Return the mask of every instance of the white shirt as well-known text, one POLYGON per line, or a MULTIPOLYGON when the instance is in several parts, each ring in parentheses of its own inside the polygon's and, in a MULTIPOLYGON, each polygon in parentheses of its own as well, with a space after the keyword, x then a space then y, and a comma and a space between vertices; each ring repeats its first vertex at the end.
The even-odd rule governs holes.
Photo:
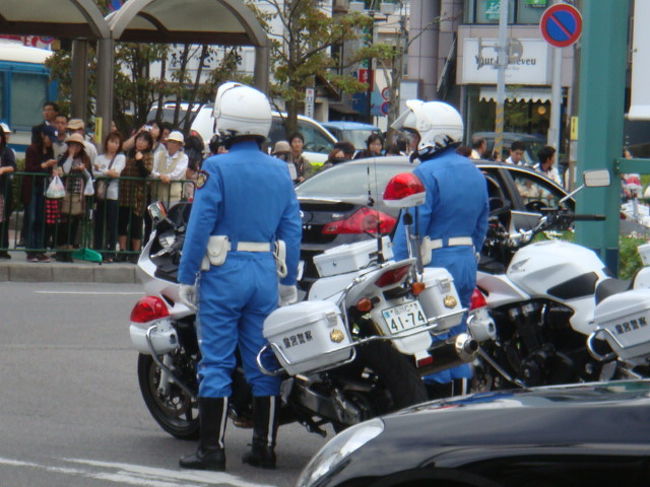
POLYGON ((506 160, 505 162, 509 164, 516 165, 524 165, 523 157, 519 162, 515 162, 513 161, 511 156, 509 156, 506 160))
MULTIPOLYGON (((97 155, 96 164, 98 168, 95 172, 95 176, 102 175, 103 177, 111 164, 111 159, 104 154, 102 154, 98 156, 97 155)), ((117 200, 119 195, 119 179, 114 178, 109 181, 106 193, 106 199, 113 200, 117 200)), ((117 153, 110 169, 112 171, 116 171, 119 175, 125 167, 126 161, 125 155, 121 153, 117 153)))
POLYGON ((184 179, 188 164, 188 157, 181 149, 172 155, 170 155, 165 151, 158 152, 154 154, 154 159, 153 168, 151 173, 151 177, 158 178, 163 174, 168 176, 172 180, 179 180, 184 179))
POLYGON ((563 186, 559 173, 557 169, 554 165, 547 170, 543 170, 539 162, 535 167, 536 170, 550 179, 556 182, 559 186, 563 186))

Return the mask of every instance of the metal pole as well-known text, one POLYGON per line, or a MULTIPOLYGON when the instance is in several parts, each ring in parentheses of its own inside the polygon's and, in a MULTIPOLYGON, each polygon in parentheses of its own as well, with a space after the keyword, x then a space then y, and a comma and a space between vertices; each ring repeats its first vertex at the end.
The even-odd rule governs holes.
POLYGON ((113 105, 113 93, 114 43, 112 39, 99 39, 97 42, 98 64, 97 69, 97 111, 96 113, 98 125, 96 128, 96 136, 101 143, 109 133, 111 128, 113 105))
POLYGON ((547 141, 548 145, 553 146, 559 153, 560 149, 560 135, 562 92, 561 78, 562 72, 562 48, 555 47, 553 50, 553 66, 552 87, 550 124, 548 132, 547 141))
POLYGON ((269 89, 270 52, 270 48, 267 46, 255 46, 254 82, 256 88, 264 93, 268 93, 269 89))
POLYGON ((84 40, 76 39, 72 41, 71 80, 71 117, 86 120, 87 111, 88 91, 88 71, 87 67, 88 49, 88 42, 84 40))
POLYGON ((509 53, 508 42, 508 14, 509 0, 500 0, 500 7, 499 28, 498 49, 497 80, 497 85, 495 129, 495 143, 494 148, 499 159, 503 149, 504 116, 505 100, 505 72, 508 65, 508 57, 509 53))
POLYGON ((576 242, 591 248, 601 255, 612 272, 616 273, 618 268, 619 206, 620 184, 613 170, 615 159, 621 156, 623 143, 624 101, 625 96, 628 30, 629 0, 592 0, 583 2, 583 31, 581 43, 580 70, 579 115, 578 178, 585 169, 609 169, 612 181, 608 188, 586 188, 577 195, 577 213, 605 214, 607 218, 603 224, 583 222, 576 223, 576 242))

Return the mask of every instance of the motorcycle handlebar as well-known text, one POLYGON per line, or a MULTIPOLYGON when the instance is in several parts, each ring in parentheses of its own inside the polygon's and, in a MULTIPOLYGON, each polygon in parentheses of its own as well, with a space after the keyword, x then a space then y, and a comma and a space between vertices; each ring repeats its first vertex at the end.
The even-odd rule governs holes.
POLYGON ((572 218, 576 221, 603 221, 607 218, 603 215, 589 214, 574 214, 572 218))

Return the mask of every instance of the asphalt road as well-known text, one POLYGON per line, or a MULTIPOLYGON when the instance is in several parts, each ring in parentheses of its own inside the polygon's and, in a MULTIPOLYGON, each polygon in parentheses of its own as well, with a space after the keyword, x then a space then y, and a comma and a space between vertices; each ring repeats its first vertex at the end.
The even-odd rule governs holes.
POLYGON ((165 433, 149 415, 138 389, 136 373, 137 354, 130 346, 128 319, 131 308, 142 292, 140 285, 37 283, 2 282, 0 286, 0 384, 0 487, 91 487, 138 486, 169 487, 181 485, 188 487, 213 486, 293 486, 301 469, 326 440, 295 424, 280 428, 277 451, 279 468, 275 471, 261 470, 242 464, 241 456, 250 440, 251 430, 236 429, 230 422, 226 435, 227 473, 183 471, 178 466, 178 457, 194 450, 196 443, 177 440, 165 433))

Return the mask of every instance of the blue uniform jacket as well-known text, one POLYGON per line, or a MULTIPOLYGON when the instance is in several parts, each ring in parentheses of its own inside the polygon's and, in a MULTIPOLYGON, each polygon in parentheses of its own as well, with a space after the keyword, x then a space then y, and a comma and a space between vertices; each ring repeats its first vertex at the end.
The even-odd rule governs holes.
MULTIPOLYGON (((472 293, 476 283, 477 265, 475 251, 480 251, 486 234, 489 209, 486 179, 469 159, 456 153, 454 148, 450 148, 421 163, 414 171, 426 188, 426 200, 424 204, 408 210, 414 217, 414 231, 421 239, 428 235, 432 240, 442 239, 444 247, 433 251, 431 262, 426 266, 446 268, 452 276, 463 307, 469 307, 472 293), (461 246, 447 247, 447 240, 453 237, 471 237, 474 246, 461 246)), ((446 383, 454 379, 471 377, 471 369, 465 364, 453 369, 445 370, 424 378, 425 382, 437 382, 446 383)), ((408 258, 405 229, 401 217, 393 239, 393 252, 396 259, 408 258)), ((461 324, 449 331, 452 336, 467 329, 464 319, 461 324)), ((439 339, 444 339, 448 335, 444 334, 439 339)))
POLYGON ((229 153, 209 157, 203 164, 201 177, 205 182, 196 192, 185 239, 177 280, 183 284, 194 284, 205 254, 209 237, 213 235, 228 235, 234 249, 239 241, 254 242, 272 242, 278 239, 285 240, 287 249, 286 258, 288 273, 280 282, 286 285, 294 285, 296 281, 301 239, 301 221, 298 202, 285 162, 264 154, 252 140, 233 144, 229 153))
MULTIPOLYGON (((476 166, 467 158, 456 153, 455 149, 451 148, 428 160, 424 161, 413 171, 424 184, 426 191, 426 200, 424 204, 408 211, 414 215, 414 230, 421 238, 428 236, 432 239, 442 238, 446 246, 446 240, 451 237, 471 237, 476 251, 481 250, 486 233, 489 209, 486 180, 476 166)), ((396 259, 408 258, 405 233, 401 217, 393 239, 393 252, 396 259)), ((461 247, 455 248, 451 247, 434 251, 434 253, 456 251, 461 247)), ((465 252, 468 258, 474 259, 473 252, 465 252)), ((437 266, 434 258, 429 266, 433 267, 437 266)))

